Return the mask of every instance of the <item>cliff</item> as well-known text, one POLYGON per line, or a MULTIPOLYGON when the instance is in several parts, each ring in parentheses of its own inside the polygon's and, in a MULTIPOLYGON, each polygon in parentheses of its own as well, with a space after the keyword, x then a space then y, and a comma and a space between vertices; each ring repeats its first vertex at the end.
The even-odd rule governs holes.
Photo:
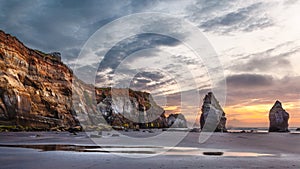
POLYGON ((225 113, 219 103, 211 91, 205 97, 203 100, 202 111, 202 113, 200 119, 200 125, 202 130, 209 131, 221 132, 225 132, 227 131, 226 126, 226 120, 225 113))
POLYGON ((134 91, 130 89, 112 89, 114 90, 106 89, 99 89, 99 87, 96 91, 97 100, 98 104, 98 109, 103 115, 107 122, 112 126, 122 126, 126 128, 157 128, 166 127, 166 121, 165 114, 164 110, 155 103, 152 97, 149 93, 145 92, 138 91, 134 91))
POLYGON ((280 101, 276 101, 272 108, 270 109, 269 114, 270 125, 269 128, 269 132, 288 132, 288 126, 289 114, 284 110, 280 101))
POLYGON ((114 126, 124 126, 129 128, 133 128, 137 125, 144 127, 164 127, 166 123, 163 109, 156 104, 149 93, 137 91, 129 90, 129 98, 125 98, 126 89, 113 89, 117 92, 112 97, 110 88, 96 88, 93 86, 85 84, 75 77, 72 72, 66 65, 61 62, 60 53, 56 52, 48 54, 28 48, 16 38, 0 30, 0 125, 16 126, 16 130, 46 130, 55 129, 64 130, 75 127, 82 126, 87 127, 108 126, 107 124, 114 126))

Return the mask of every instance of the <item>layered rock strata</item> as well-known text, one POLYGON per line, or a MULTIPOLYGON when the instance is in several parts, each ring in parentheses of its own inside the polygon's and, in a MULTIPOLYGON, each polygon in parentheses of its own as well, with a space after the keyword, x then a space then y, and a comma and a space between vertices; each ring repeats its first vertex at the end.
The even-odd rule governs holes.
POLYGON ((60 53, 54 52, 47 54, 40 51, 28 48, 16 38, 0 30, 0 125, 11 126, 18 126, 23 129, 31 130, 35 129, 44 130, 58 129, 63 130, 80 126, 90 128, 109 125, 129 128, 142 127, 167 127, 167 122, 163 109, 156 104, 149 93, 125 89, 95 88, 94 86, 85 84, 74 76, 72 71, 62 62, 60 53), (129 97, 124 94, 129 92, 129 97))

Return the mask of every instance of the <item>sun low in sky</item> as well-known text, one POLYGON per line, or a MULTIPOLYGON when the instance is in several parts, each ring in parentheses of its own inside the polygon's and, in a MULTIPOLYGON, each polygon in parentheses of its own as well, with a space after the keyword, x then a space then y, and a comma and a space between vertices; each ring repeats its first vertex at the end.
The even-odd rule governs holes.
MULTIPOLYGON (((197 27, 207 39, 213 48, 220 63, 215 68, 222 69, 224 76, 220 81, 226 80, 226 100, 222 104, 228 120, 226 125, 236 127, 264 127, 268 126, 268 113, 276 100, 280 100, 286 110, 290 115, 290 126, 300 126, 300 60, 300 24, 299 20, 300 12, 300 0, 274 0, 270 1, 260 0, 240 0, 222 1, 218 0, 138 1, 131 0, 119 1, 37 1, 33 0, 23 1, 0 1, 0 29, 17 37, 29 47, 47 52, 58 51, 62 53, 62 59, 71 69, 75 66, 83 72, 93 69, 98 71, 96 78, 97 86, 106 87, 116 82, 112 80, 117 64, 129 55, 135 52, 135 56, 126 62, 128 66, 166 63, 164 71, 152 70, 146 70, 137 74, 133 77, 130 85, 133 89, 147 91, 151 93, 159 105, 163 106, 168 113, 178 113, 182 111, 180 94, 192 90, 198 90, 201 100, 212 87, 211 72, 207 72, 207 64, 200 59, 195 58, 192 52, 188 50, 182 42, 170 37, 154 34, 141 34, 120 40, 104 57, 101 64, 97 67, 99 61, 86 59, 78 60, 78 56, 85 43, 98 29, 115 20, 131 14, 147 12, 163 13, 183 19, 197 27), (185 79, 185 86, 179 86, 175 76, 194 77, 185 79), (182 69, 183 63, 191 72, 192 76, 187 76, 182 69), (138 53, 136 52, 150 48, 156 49, 151 52, 138 53), (175 63, 168 63, 174 58, 178 58, 183 62, 175 63), (190 82, 197 78, 195 86, 190 82), (165 51, 170 51, 168 58, 165 51)), ((199 115, 202 103, 200 99, 198 107, 189 107, 190 114, 186 114, 187 119, 193 121, 194 114, 199 115)), ((160 30, 170 29, 171 22, 167 24, 157 24, 156 28, 160 30)), ((118 31, 123 31, 121 26, 118 31)), ((78 76, 86 76, 85 73, 78 76)))

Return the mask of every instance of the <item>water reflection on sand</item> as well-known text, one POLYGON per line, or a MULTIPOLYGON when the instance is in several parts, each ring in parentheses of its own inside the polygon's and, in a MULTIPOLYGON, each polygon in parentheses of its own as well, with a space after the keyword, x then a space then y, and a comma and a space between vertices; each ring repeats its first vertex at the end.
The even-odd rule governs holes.
POLYGON ((274 157, 276 154, 259 153, 251 152, 233 152, 224 150, 210 149, 203 149, 192 147, 172 147, 138 146, 108 146, 86 145, 76 145, 54 144, 29 144, 25 145, 15 144, 6 144, 4 145, 0 145, 0 147, 7 147, 24 148, 37 149, 43 151, 63 151, 86 152, 110 153, 142 154, 159 154, 163 153, 165 155, 191 156, 212 156, 235 157, 274 157))

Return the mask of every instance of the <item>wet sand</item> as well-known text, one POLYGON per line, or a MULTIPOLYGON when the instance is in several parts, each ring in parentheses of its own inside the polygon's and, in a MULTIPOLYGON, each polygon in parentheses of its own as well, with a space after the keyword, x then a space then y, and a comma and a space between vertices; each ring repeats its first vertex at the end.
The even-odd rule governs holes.
POLYGON ((149 137, 159 134, 159 130, 153 133, 141 132, 135 132, 119 133, 119 136, 111 133, 103 133, 100 145, 96 145, 83 133, 75 135, 65 132, 56 133, 52 132, 6 133, 0 133, 0 160, 1 168, 92 168, 108 168, 112 169, 117 168, 121 168, 125 169, 130 168, 168 168, 172 169, 179 168, 300 168, 300 134, 280 133, 259 134, 251 133, 215 133, 205 142, 201 144, 198 141, 199 133, 190 133, 174 148, 166 152, 162 151, 166 147, 155 144, 154 146, 145 145, 133 146, 118 144, 123 135, 122 134, 132 135, 132 137, 149 137), (34 145, 44 145, 44 147, 51 145, 53 149, 43 149, 43 147, 34 147, 34 145), (69 146, 67 149, 53 148, 54 145, 59 145, 63 147, 69 146), (27 148, 22 148, 15 145, 32 145, 27 148), (76 151, 76 146, 82 149, 87 151, 76 151), (104 147, 108 151, 102 151, 104 147), (156 155, 157 152, 164 154, 156 155), (16 147, 7 147, 12 145, 16 147))

